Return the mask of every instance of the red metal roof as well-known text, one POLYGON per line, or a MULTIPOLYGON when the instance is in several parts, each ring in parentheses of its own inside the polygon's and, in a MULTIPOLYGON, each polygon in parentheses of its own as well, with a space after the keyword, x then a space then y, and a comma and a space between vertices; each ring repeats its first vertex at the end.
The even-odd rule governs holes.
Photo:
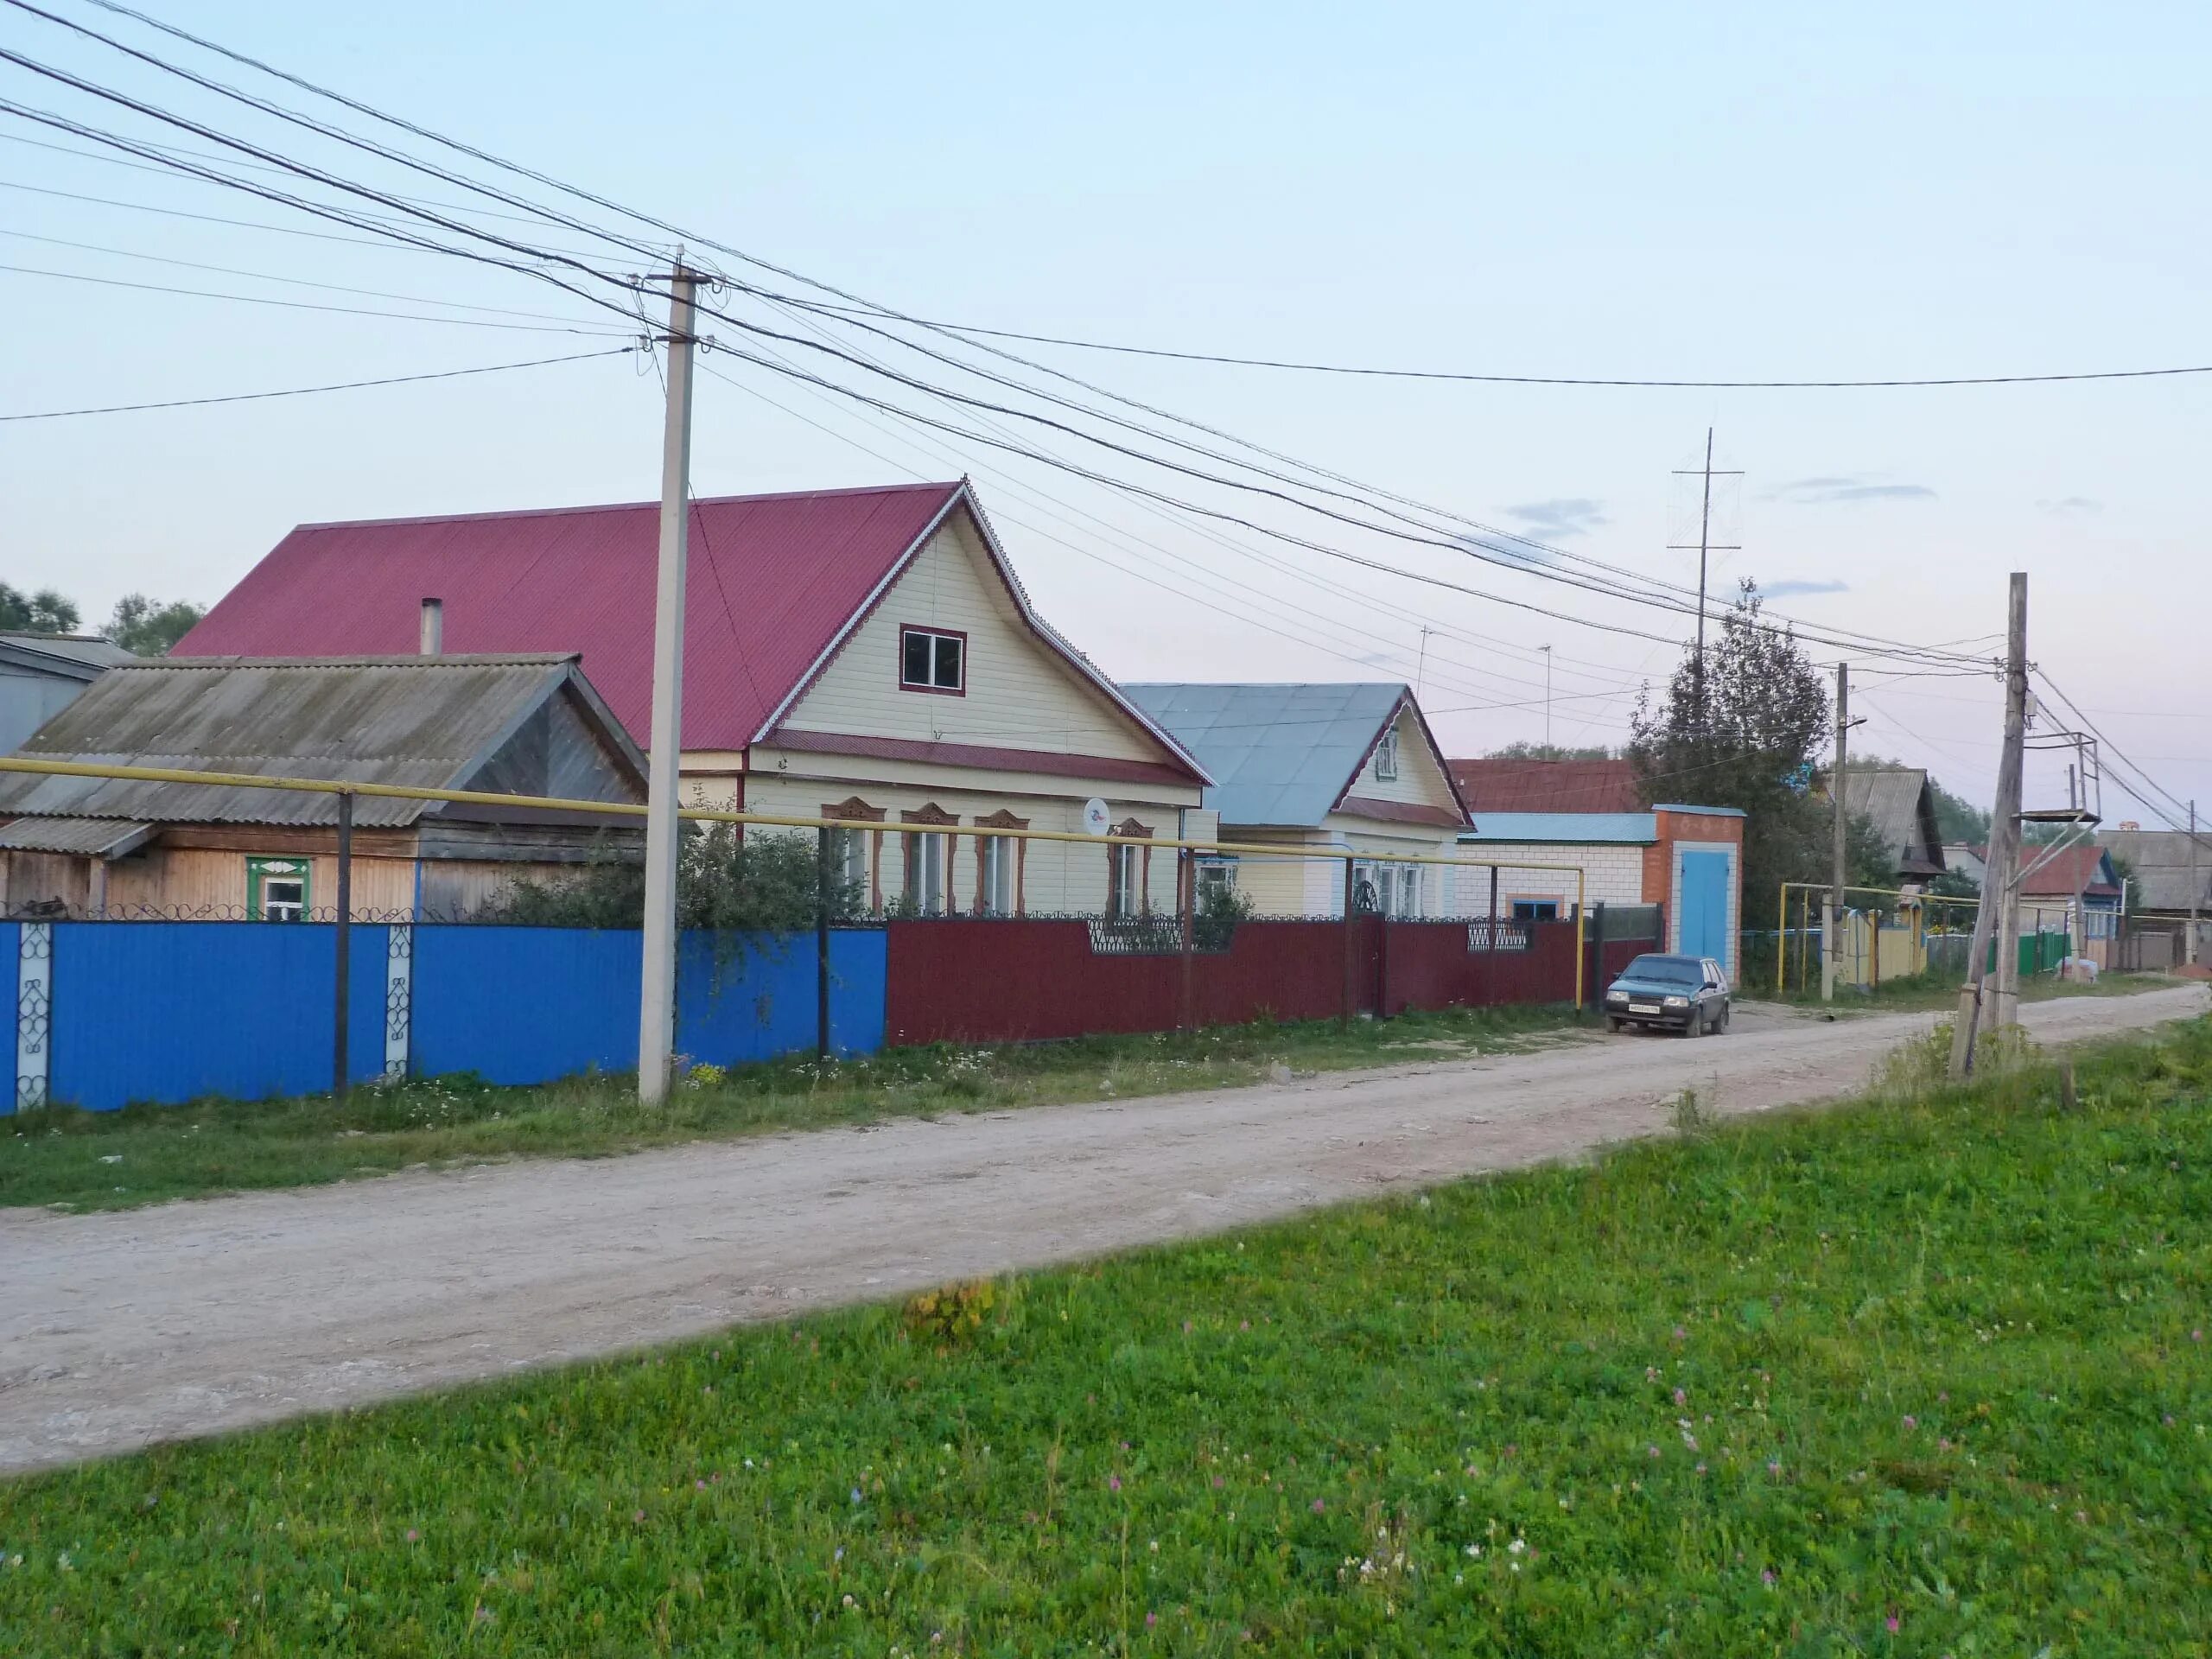
MULTIPOLYGON (((2024 875, 2020 890, 2024 898, 2071 898, 2077 889, 2101 897, 2118 894, 2119 887, 2101 879, 2104 849, 2094 843, 2083 843, 2059 851, 2039 868, 2024 875)), ((2021 868, 2024 870, 2045 855, 2046 849, 2031 844, 2021 848, 2021 868)))
POLYGON ((1625 759, 1548 760, 1512 757, 1452 760, 1449 768, 1467 810, 1478 818, 1483 812, 1626 812, 1643 810, 1632 762, 1625 759))
MULTIPOLYGON (((580 652, 587 677, 640 744, 648 736, 659 505, 643 504, 299 526, 289 533, 175 647, 176 656, 323 657, 410 653, 417 646, 423 599, 443 601, 443 648, 452 653, 580 652)), ((963 492, 957 482, 695 500, 690 534, 682 743, 686 749, 743 749, 906 554, 963 492)))

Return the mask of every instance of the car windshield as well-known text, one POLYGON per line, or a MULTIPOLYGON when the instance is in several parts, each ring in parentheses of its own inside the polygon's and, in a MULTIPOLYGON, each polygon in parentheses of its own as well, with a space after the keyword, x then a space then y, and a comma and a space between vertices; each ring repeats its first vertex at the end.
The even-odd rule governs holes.
POLYGON ((1694 959, 1647 954, 1632 960, 1624 973, 1623 977, 1692 987, 1701 985, 1704 976, 1701 963, 1694 959))

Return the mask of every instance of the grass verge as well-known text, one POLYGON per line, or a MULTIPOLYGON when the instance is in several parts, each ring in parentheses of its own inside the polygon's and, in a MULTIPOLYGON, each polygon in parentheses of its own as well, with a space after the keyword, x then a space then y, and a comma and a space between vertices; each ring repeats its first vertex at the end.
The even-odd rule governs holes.
POLYGON ((735 1068, 700 1068, 662 1109, 640 1109, 629 1077, 587 1077, 531 1088, 495 1087, 466 1076, 353 1091, 341 1105, 327 1096, 263 1102, 215 1101, 93 1113, 61 1107, 0 1121, 0 1206, 45 1205, 90 1211, 239 1190, 310 1185, 407 1168, 513 1156, 596 1156, 703 1139, 1027 1105, 1133 1096, 1254 1084, 1283 1073, 1446 1059, 1503 1051, 1598 1021, 1561 1005, 1407 1014, 1389 1021, 1264 1023, 1198 1031, 981 1048, 929 1046, 826 1064, 795 1059, 735 1068))
POLYGON ((958 1654, 1856 1655, 2202 1654, 2212 1618, 2212 1022, 2074 1054, 2075 1109, 2061 1109, 2057 1069, 2029 1055, 1969 1088, 1903 1096, 1910 1056, 1884 1100, 1823 1114, 1695 1126, 1677 1139, 1198 1243, 831 1316, 0 1485, 0 1624, 22 1652, 588 1656, 658 1653, 958 1654))
MULTIPOLYGON (((1835 1012, 1891 1012, 1946 1011, 1955 1008, 1963 982, 1959 979, 1931 973, 1892 980, 1871 988, 1839 987, 1834 1003, 1822 1004, 1816 984, 1809 992, 1793 991, 1788 998, 1774 998, 1770 978, 1764 987, 1751 984, 1743 994, 1745 997, 1809 1008, 1833 1007, 1835 1012)), ((2062 980, 2051 974, 2024 979, 2019 988, 2022 1002, 2035 1002, 2085 996, 2123 996, 2170 987, 2179 982, 2170 976, 2152 974, 2107 974, 2092 984, 2062 980)))

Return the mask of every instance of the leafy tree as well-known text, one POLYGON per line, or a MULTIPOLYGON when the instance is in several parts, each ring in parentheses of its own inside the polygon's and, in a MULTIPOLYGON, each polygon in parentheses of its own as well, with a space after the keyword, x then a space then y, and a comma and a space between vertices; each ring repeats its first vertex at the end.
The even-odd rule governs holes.
POLYGON ((1935 803, 1940 839, 1946 843, 1959 842, 1979 846, 1986 846, 1992 824, 1992 812, 1946 789, 1930 775, 1929 784, 1935 803))
POLYGON ((121 598, 104 632, 110 640, 138 655, 151 657, 163 655, 206 614, 206 607, 185 600, 160 603, 142 594, 133 593, 121 598))
POLYGON ((76 603, 50 588, 27 594, 0 582, 0 630, 49 634, 73 633, 80 625, 81 614, 76 603))
POLYGON ((1490 758, 1540 760, 1599 760, 1615 758, 1613 751, 1604 746, 1566 746, 1518 741, 1491 752, 1490 758))
MULTIPOLYGON (((1827 747, 1832 707, 1825 681, 1789 627, 1765 623, 1756 584, 1746 580, 1708 645, 1701 673, 1694 645, 1688 650, 1656 706, 1647 687, 1632 716, 1629 750, 1645 801, 1736 807, 1746 812, 1743 880, 1747 910, 1762 916, 1783 881, 1826 881, 1832 871, 1833 822, 1827 804, 1810 793, 1815 770, 1827 747)), ((1862 817, 1847 827, 1847 875, 1853 884, 1893 887, 1895 872, 1872 830, 1862 817)))
MULTIPOLYGON (((816 925, 817 847, 813 836, 758 832, 741 839, 734 825, 685 826, 678 855, 677 906, 678 927, 736 932, 805 931, 816 925)), ((633 928, 642 925, 645 874, 633 850, 602 848, 572 875, 520 878, 474 917, 476 921, 548 926, 633 928)), ((832 873, 829 894, 832 920, 850 919, 862 909, 859 888, 832 873)))

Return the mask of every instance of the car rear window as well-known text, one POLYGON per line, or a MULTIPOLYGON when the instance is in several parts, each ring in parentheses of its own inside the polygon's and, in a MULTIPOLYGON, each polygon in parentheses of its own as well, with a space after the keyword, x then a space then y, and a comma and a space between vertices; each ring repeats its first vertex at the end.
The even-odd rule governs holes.
POLYGON ((1624 976, 1689 986, 1701 986, 1704 977, 1702 964, 1697 961, 1662 956, 1642 956, 1631 961, 1624 971, 1624 976))

